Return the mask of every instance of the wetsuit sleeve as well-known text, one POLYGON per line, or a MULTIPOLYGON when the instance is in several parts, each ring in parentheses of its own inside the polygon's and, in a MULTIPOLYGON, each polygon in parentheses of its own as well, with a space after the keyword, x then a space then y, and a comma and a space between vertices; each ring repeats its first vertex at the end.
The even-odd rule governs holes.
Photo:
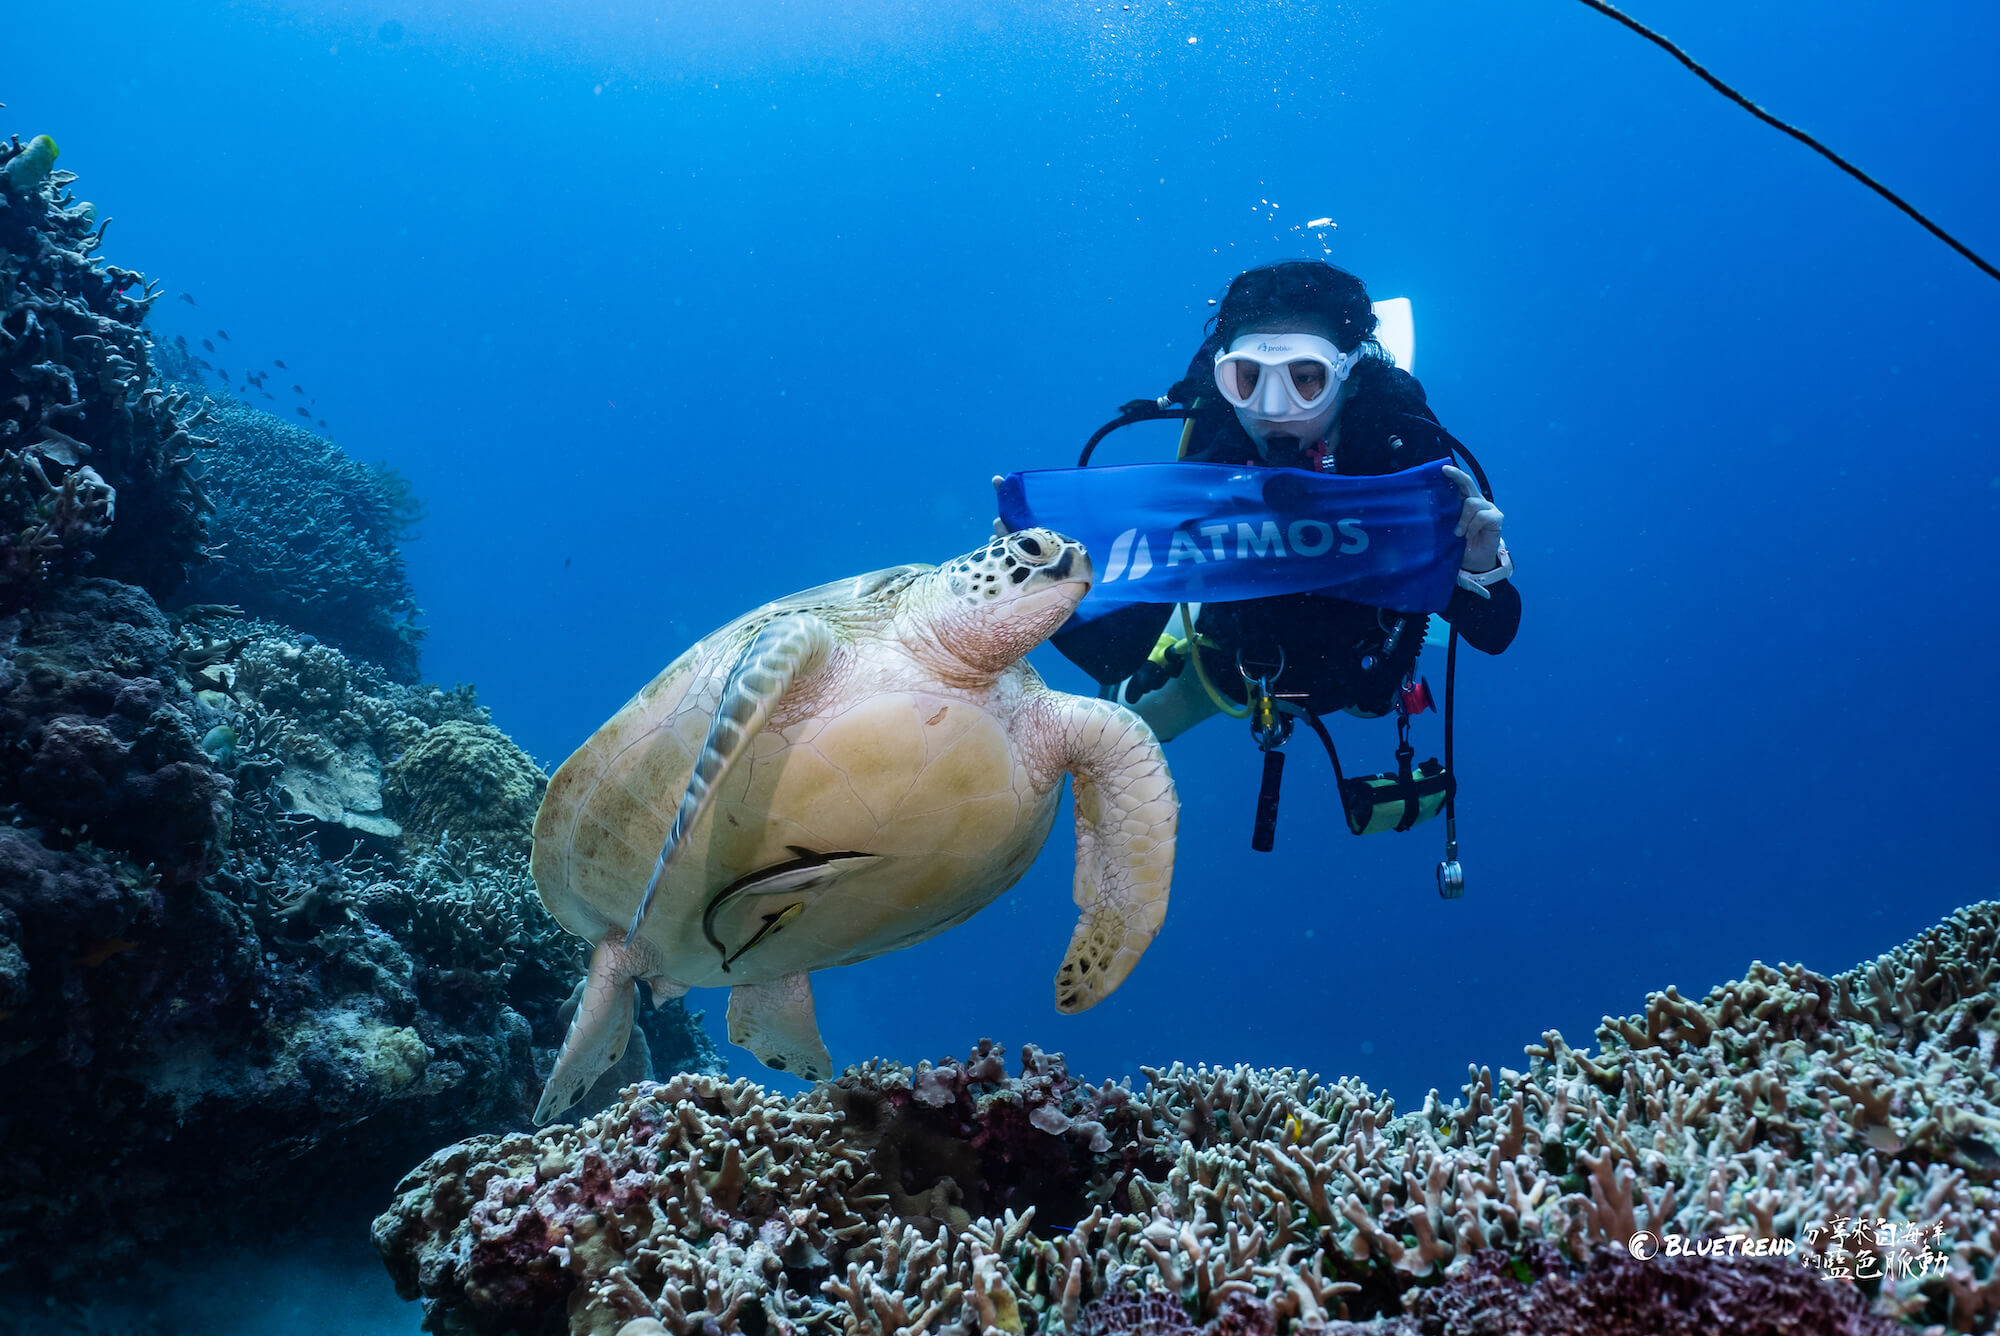
POLYGON ((1086 621, 1073 620, 1051 637, 1051 642, 1062 654, 1104 686, 1123 681, 1147 662, 1174 608, 1173 603, 1153 604, 1132 604, 1086 621))
POLYGON ((1487 587, 1489 598, 1484 599, 1462 587, 1455 587, 1450 602, 1442 615, 1462 636, 1467 644, 1487 654, 1499 654, 1509 646, 1518 631, 1522 609, 1521 596, 1510 579, 1487 587))
MULTIPOLYGON (((1469 646, 1489 654, 1499 654, 1510 645, 1519 628, 1522 610, 1521 596, 1509 579, 1488 587, 1489 598, 1483 598, 1462 587, 1455 587, 1443 617, 1457 629, 1469 646)), ((1455 441, 1426 406, 1421 411, 1405 414, 1396 424, 1399 444, 1396 468, 1437 460, 1451 461, 1455 441)))

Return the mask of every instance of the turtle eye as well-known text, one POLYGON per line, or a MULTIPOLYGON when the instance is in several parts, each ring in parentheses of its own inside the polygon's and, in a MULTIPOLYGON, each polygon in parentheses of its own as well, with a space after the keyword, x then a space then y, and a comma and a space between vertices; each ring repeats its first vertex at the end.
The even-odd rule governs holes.
POLYGON ((1017 545, 1027 556, 1040 558, 1043 554, 1043 549, 1038 540, 1028 536, 1017 537, 1017 545))

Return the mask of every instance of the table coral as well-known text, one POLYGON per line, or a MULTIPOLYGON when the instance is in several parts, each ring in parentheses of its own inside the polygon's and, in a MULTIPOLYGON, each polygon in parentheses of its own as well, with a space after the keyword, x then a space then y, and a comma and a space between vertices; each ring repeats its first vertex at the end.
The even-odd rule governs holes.
POLYGON ((1606 1019, 1594 1057, 1547 1033, 1524 1071, 1473 1069, 1458 1099, 1406 1113, 1358 1082, 1239 1067, 1149 1069, 1143 1088, 1076 1083, 1058 1058, 1029 1048, 1013 1076, 989 1042, 962 1062, 863 1065, 792 1100, 704 1077, 638 1084, 584 1123, 451 1146, 406 1176, 374 1234, 402 1294, 425 1298, 431 1329, 446 1332, 566 1331, 582 1336, 644 1331, 912 1333, 1370 1331, 1389 1336, 1552 1333, 1806 1332, 1868 1336, 1892 1330, 1992 1331, 2000 1302, 2000 1208, 1989 1136, 2000 1086, 1991 1066, 2000 993, 2000 903, 1983 903, 1846 975, 1761 965, 1698 1001, 1664 990, 1636 1017, 1606 1019), (1697 1240, 1725 1255, 1639 1257, 1626 1246, 1644 1229, 1665 1249, 1697 1240))

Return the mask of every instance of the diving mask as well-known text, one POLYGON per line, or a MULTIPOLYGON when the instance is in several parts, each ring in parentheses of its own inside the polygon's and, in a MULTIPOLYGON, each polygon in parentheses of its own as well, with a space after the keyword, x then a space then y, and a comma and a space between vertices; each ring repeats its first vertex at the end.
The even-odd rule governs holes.
POLYGON ((1217 386, 1226 401, 1261 421, 1286 422, 1306 421, 1320 415, 1362 355, 1360 349, 1344 353, 1323 337, 1299 333, 1250 333, 1236 339, 1228 351, 1217 354, 1214 367, 1217 386))

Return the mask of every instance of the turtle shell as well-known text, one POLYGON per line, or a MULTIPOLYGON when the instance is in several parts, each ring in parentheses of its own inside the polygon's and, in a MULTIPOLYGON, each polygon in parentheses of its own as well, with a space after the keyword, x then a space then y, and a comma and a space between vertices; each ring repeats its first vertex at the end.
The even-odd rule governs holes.
POLYGON ((990 684, 946 684, 907 652, 892 632, 894 592, 931 568, 915 565, 836 582, 763 606, 706 637, 660 673, 556 770, 536 820, 532 869, 543 903, 566 929, 593 941, 631 921, 695 765, 730 670, 757 632, 776 616, 810 609, 834 627, 836 650, 805 691, 794 689, 717 791, 714 806, 686 835, 642 932, 662 953, 664 975, 687 986, 733 986, 853 962, 916 943, 963 921, 1016 883, 1049 833, 1060 797, 1060 775, 1037 777, 1018 752, 1010 730, 1012 710, 1041 683, 1024 663, 1001 670, 990 684), (768 873, 814 864, 825 859, 826 875, 814 881, 768 873))

